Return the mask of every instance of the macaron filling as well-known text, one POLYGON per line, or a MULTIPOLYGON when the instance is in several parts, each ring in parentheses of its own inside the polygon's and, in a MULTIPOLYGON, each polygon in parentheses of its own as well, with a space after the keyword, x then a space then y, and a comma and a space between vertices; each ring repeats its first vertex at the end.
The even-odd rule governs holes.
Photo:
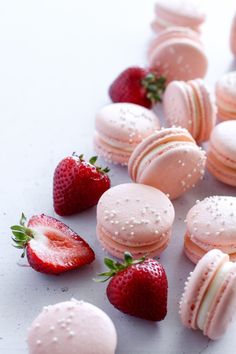
POLYGON ((235 268, 235 264, 232 262, 226 262, 219 268, 214 278, 210 284, 206 292, 202 302, 200 306, 199 311, 197 317, 197 325, 199 329, 204 330, 205 325, 211 308, 214 304, 215 299, 220 288, 222 287, 223 283, 233 268, 235 268))
POLYGON ((133 146, 130 142, 130 144, 117 140, 109 138, 105 136, 99 132, 97 132, 97 137, 103 142, 108 145, 117 149, 119 149, 123 151, 131 152, 133 151, 136 144, 133 144, 133 146))

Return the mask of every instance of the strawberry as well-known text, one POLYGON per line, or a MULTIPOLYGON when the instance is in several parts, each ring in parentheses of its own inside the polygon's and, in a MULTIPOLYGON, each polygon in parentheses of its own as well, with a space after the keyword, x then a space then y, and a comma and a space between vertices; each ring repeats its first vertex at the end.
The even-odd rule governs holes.
POLYGON ((146 69, 139 67, 131 67, 120 73, 120 74, 114 81, 111 85, 109 89, 109 96, 113 102, 123 102, 134 103, 143 106, 147 108, 151 108, 153 104, 157 102, 161 102, 161 97, 165 89, 165 79, 163 76, 159 76, 157 72, 151 69, 146 69))
POLYGON ((167 313, 167 296, 168 284, 165 271, 162 265, 153 259, 145 259, 145 256, 139 260, 133 260, 132 256, 129 252, 125 252, 124 259, 124 263, 115 262, 109 258, 105 258, 104 262, 110 270, 106 272, 98 275, 106 278, 101 281, 105 281, 111 278, 107 288, 107 296, 111 304, 119 310, 127 314, 152 321, 159 321, 164 319, 167 313))
POLYGON ((106 190, 110 188, 110 180, 107 174, 109 170, 107 167, 103 169, 95 165, 97 157, 93 157, 87 162, 83 159, 83 155, 78 156, 74 154, 73 155, 65 158, 58 164, 54 173, 53 190, 54 210, 55 208, 56 213, 62 216, 80 212, 92 206, 96 205, 101 196, 106 190))
POLYGON ((32 216, 28 222, 28 226, 25 226, 26 219, 23 213, 19 225, 15 225, 11 227, 12 232, 14 236, 13 239, 16 248, 23 249, 22 257, 24 257, 26 252, 30 266, 37 271, 44 273, 57 274, 74 269, 78 268, 84 265, 91 263, 95 258, 94 252, 86 242, 81 237, 60 221, 52 217, 44 215, 44 214, 32 216))

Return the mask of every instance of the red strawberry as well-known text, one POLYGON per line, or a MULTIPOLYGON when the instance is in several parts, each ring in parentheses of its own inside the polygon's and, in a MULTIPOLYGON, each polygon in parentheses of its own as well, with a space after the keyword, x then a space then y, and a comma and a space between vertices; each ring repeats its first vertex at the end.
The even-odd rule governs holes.
POLYGON ((123 265, 106 257, 104 261, 111 271, 99 274, 101 276, 106 277, 105 281, 112 277, 107 288, 107 296, 111 304, 118 309, 123 312, 130 315, 153 321, 159 321, 164 319, 167 313, 167 296, 168 284, 165 271, 162 265, 153 259, 145 259, 145 257, 139 260, 133 261, 131 254, 129 252, 125 252, 125 261, 123 265))
POLYGON ((33 216, 30 219, 27 226, 25 226, 26 219, 23 213, 19 225, 15 225, 11 227, 12 232, 14 236, 13 240, 16 248, 23 249, 22 257, 27 254, 28 261, 31 267, 37 271, 44 273, 57 274, 74 269, 78 268, 84 265, 91 263, 95 258, 94 252, 86 242, 82 238, 63 223, 52 217, 44 215, 44 214, 33 216))
POLYGON ((109 170, 107 167, 103 169, 94 165, 98 157, 93 157, 87 162, 83 159, 83 155, 77 156, 74 153, 72 156, 64 158, 58 165, 54 173, 53 192, 54 208, 57 214, 62 216, 80 212, 92 206, 96 205, 101 196, 106 190, 110 188, 110 180, 107 174, 109 170))
POLYGON ((134 103, 149 108, 154 104, 161 101, 161 96, 164 91, 165 87, 165 78, 157 74, 157 72, 151 69, 146 69, 139 67, 130 67, 122 72, 114 81, 111 85, 109 89, 109 96, 113 102, 123 102, 134 103))

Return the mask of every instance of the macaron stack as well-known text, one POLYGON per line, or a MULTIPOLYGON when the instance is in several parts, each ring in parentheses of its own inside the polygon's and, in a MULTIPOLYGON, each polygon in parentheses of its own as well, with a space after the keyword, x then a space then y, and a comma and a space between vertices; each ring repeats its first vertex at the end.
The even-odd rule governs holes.
POLYGON ((158 0, 155 5, 154 11, 155 13, 155 18, 151 24, 151 28, 152 28, 154 32, 158 33, 169 27, 178 26, 189 28, 197 32, 201 32, 201 26, 204 22, 206 18, 205 14, 199 6, 199 5, 195 0, 195 2, 187 0, 177 1, 169 0, 171 1, 158 0))

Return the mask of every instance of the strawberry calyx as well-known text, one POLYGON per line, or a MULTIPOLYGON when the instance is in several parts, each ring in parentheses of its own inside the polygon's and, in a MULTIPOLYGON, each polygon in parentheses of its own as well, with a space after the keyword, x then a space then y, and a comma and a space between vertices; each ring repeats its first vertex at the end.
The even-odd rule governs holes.
MULTIPOLYGON (((98 158, 98 156, 92 156, 89 160, 89 164, 90 164, 95 167, 97 171, 103 174, 107 174, 110 170, 107 166, 104 168, 100 166, 96 166, 96 162, 98 158)), ((86 161, 84 160, 84 156, 83 154, 79 155, 76 154, 76 152, 73 152, 72 155, 74 157, 76 157, 82 162, 86 161)))
POLYGON ((162 102, 162 96, 165 90, 166 86, 166 78, 163 76, 159 76, 154 72, 149 72, 142 80, 141 82, 146 91, 146 95, 149 100, 154 104, 157 102, 162 102))
POLYGON ((103 279, 97 278, 99 279, 93 279, 97 282, 105 282, 121 271, 122 271, 129 267, 129 266, 139 264, 145 261, 146 257, 147 256, 143 256, 142 258, 135 260, 134 261, 131 253, 126 251, 125 253, 124 251, 124 262, 122 263, 106 257, 104 259, 104 263, 109 269, 109 271, 101 273, 97 275, 103 277, 103 279))
POLYGON ((11 226, 11 230, 14 237, 12 237, 12 239, 15 244, 13 244, 14 247, 19 249, 23 249, 23 252, 21 256, 22 258, 25 256, 25 252, 27 245, 30 240, 34 238, 34 235, 33 230, 25 226, 26 220, 27 220, 24 214, 25 213, 22 213, 19 225, 15 225, 11 226))

